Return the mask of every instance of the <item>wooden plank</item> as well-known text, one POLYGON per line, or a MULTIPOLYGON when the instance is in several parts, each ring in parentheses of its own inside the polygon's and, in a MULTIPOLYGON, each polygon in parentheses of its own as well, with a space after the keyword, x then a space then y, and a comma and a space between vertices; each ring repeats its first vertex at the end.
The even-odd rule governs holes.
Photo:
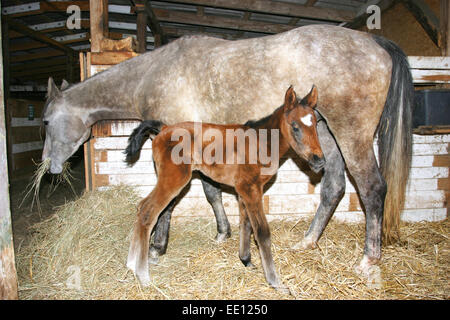
POLYGON ((403 0, 402 2, 409 11, 414 15, 416 19, 426 32, 432 41, 439 47, 439 43, 440 25, 439 19, 434 13, 428 5, 422 0, 403 0))
POLYGON ((421 126, 413 130, 413 134, 414 133, 422 135, 426 135, 445 134, 450 134, 450 126, 421 126))
POLYGON ((411 69, 411 71, 413 78, 414 83, 450 83, 450 70, 437 70, 415 69, 411 69))
POLYGON ((43 52, 28 54, 17 55, 11 56, 10 60, 12 63, 29 61, 31 60, 35 60, 54 57, 66 55, 63 51, 59 50, 54 50, 50 49, 43 52))
POLYGON ((25 143, 26 142, 41 140, 41 127, 14 127, 16 128, 11 128, 11 132, 12 140, 13 144, 25 143))
POLYGON ((115 65, 119 63, 139 55, 140 54, 138 54, 134 52, 92 52, 91 57, 91 62, 90 60, 91 65, 115 65))
MULTIPOLYGON (((265 0, 183 0, 182 2, 188 4, 206 6, 229 9, 257 12, 269 14, 294 16, 324 20, 339 21, 339 22, 350 21, 354 19, 354 14, 350 11, 339 10, 301 5, 293 3, 269 1, 265 0)), ((176 0, 168 0, 165 2, 181 2, 176 0)))
POLYGON ((448 154, 446 155, 435 155, 434 157, 433 166, 436 167, 450 167, 450 155, 448 154))
POLYGON ((34 162, 37 162, 36 163, 40 161, 42 156, 42 149, 38 149, 16 154, 14 154, 12 158, 13 160, 13 170, 12 175, 15 171, 29 167, 34 167, 34 162))
POLYGON ((450 70, 450 57, 446 57, 434 56, 430 57, 426 56, 408 56, 408 59, 411 69, 437 69, 450 70))
POLYGON ((198 16, 194 13, 182 12, 156 8, 153 10, 159 21, 164 22, 180 23, 184 24, 205 26, 230 29, 242 31, 248 31, 269 34, 274 34, 279 33, 293 29, 295 26, 272 23, 257 21, 244 20, 240 19, 223 17, 205 15, 203 16, 198 16))

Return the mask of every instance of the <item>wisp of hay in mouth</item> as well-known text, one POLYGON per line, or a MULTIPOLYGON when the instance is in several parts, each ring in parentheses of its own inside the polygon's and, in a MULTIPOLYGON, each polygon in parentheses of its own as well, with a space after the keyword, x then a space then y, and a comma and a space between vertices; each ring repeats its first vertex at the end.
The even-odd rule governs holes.
MULTIPOLYGON (((50 167, 51 160, 52 159, 48 158, 43 161, 39 163, 35 163, 37 167, 34 173, 30 182, 24 191, 25 195, 22 201, 19 206, 20 208, 25 201, 32 194, 32 200, 30 210, 33 210, 35 202, 39 212, 41 212, 40 202, 39 198, 41 182, 43 177, 50 167)), ((52 183, 51 183, 47 197, 49 197, 61 183, 67 183, 70 187, 72 191, 76 194, 73 186, 71 180, 75 179, 74 178, 70 169, 70 164, 66 161, 63 166, 62 172, 55 177, 52 178, 52 183)))

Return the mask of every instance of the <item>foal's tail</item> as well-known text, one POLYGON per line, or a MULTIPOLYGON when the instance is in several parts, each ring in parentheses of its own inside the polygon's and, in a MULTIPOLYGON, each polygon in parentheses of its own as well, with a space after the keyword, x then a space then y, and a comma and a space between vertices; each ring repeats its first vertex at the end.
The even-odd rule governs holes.
POLYGON ((409 174, 412 150, 412 112, 414 96, 414 92, 413 81, 408 62, 407 57, 404 53, 397 45, 390 41, 381 37, 374 36, 374 40, 390 54, 392 59, 392 73, 390 86, 384 109, 380 120, 378 134, 379 156, 381 171, 387 183, 387 193, 385 201, 383 226, 384 240, 389 243, 399 239, 399 233, 400 213, 404 206, 406 186, 409 174))
POLYGON ((145 120, 136 128, 133 131, 128 140, 128 145, 124 152, 126 155, 126 161, 131 162, 135 155, 140 152, 143 144, 148 137, 148 133, 152 139, 160 132, 162 128, 165 124, 163 122, 155 120, 145 120))

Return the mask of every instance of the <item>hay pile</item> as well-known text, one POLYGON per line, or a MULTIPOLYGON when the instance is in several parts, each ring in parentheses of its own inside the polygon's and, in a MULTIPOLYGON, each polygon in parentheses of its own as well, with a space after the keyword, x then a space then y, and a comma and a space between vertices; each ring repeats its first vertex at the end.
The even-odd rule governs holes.
POLYGON ((310 221, 271 223, 273 250, 276 265, 284 283, 289 286, 294 296, 283 295, 270 288, 265 281, 259 256, 256 246, 252 243, 252 259, 257 269, 244 268, 238 257, 238 227, 234 225, 232 238, 222 244, 215 243, 216 226, 214 219, 175 220, 172 224, 167 254, 161 258, 158 266, 150 265, 152 286, 144 289, 139 286, 134 276, 125 268, 130 237, 135 217, 138 197, 130 187, 120 187, 107 191, 85 193, 82 197, 59 208, 51 218, 32 227, 31 239, 17 251, 17 264, 19 280, 19 295, 21 299, 446 299, 450 298, 449 276, 450 257, 449 222, 402 225, 403 243, 384 248, 379 281, 369 282, 353 273, 353 266, 361 258, 365 226, 342 224, 331 222, 319 244, 320 248, 304 252, 291 251, 290 247, 300 240, 310 221))

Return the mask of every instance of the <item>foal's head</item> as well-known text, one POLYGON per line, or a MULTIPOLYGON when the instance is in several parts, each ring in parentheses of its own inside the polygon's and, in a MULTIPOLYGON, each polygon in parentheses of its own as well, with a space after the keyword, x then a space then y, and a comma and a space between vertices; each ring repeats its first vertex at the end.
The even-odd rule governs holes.
POLYGON ((290 145, 298 155, 307 160, 312 169, 317 172, 323 168, 325 161, 321 147, 318 138, 316 126, 317 122, 314 110, 317 104, 318 94, 317 88, 314 85, 311 92, 299 102, 292 86, 287 90, 283 107, 283 123, 281 127, 281 132, 288 141, 290 145))

